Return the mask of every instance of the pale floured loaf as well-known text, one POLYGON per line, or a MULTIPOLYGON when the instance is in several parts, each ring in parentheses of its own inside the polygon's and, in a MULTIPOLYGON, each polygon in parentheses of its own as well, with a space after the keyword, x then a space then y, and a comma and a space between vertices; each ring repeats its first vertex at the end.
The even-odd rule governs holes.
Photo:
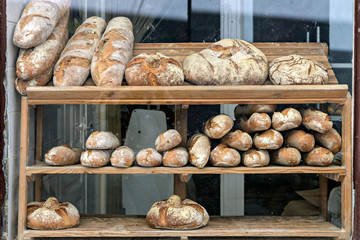
POLYGON ((108 131, 95 131, 91 133, 86 142, 86 147, 89 149, 96 149, 100 150, 111 149, 115 149, 120 146, 120 142, 119 140, 112 132, 108 131))

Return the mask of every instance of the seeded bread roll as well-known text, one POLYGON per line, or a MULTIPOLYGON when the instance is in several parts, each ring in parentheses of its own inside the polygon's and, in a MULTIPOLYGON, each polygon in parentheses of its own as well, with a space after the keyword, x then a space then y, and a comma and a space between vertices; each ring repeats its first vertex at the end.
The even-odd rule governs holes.
POLYGON ((277 149, 281 147, 283 143, 283 138, 282 134, 275 130, 271 129, 268 130, 262 133, 256 133, 253 140, 255 146, 259 149, 269 149, 273 150, 277 149))
POLYGON ((230 148, 225 144, 221 143, 215 148, 211 151, 210 158, 210 164, 217 167, 233 167, 239 165, 241 160, 241 156, 240 156, 239 152, 234 149, 230 148))
POLYGON ((303 57, 299 55, 288 55, 290 56, 279 57, 269 64, 269 77, 273 84, 278 85, 313 84, 326 84, 328 81, 328 76, 327 69, 321 64, 317 62, 303 57))
POLYGON ((215 116, 206 121, 203 128, 203 132, 209 137, 213 139, 219 139, 221 138, 229 132, 232 128, 234 124, 234 123, 230 116, 224 114, 220 114, 220 115, 215 116))
POLYGON ((244 165, 247 167, 263 167, 268 165, 270 161, 270 157, 268 152, 267 150, 263 150, 251 149, 243 153, 242 157, 244 165))
POLYGON ((146 148, 148 149, 143 149, 138 152, 136 156, 136 161, 138 165, 145 167, 155 167, 160 166, 162 162, 162 158, 161 154, 154 149, 152 148, 146 148))
POLYGON ((194 135, 189 139, 187 144, 189 153, 189 160, 191 164, 199 168, 204 168, 207 163, 209 159, 211 147, 211 143, 209 138, 205 135, 200 133, 194 135))
POLYGON ((239 104, 235 107, 234 111, 234 115, 236 119, 238 119, 243 115, 250 115, 256 112, 259 113, 271 113, 275 111, 277 107, 277 105, 275 104, 239 104))
POLYGON ((183 63, 184 74, 186 79, 191 82, 198 85, 250 85, 263 84, 267 77, 268 73, 267 58, 261 51, 251 44, 245 41, 236 39, 223 39, 211 45, 198 53, 187 56, 183 63))
POLYGON ((313 130, 317 132, 324 133, 328 132, 333 126, 333 122, 332 122, 327 114, 321 111, 315 109, 307 108, 305 109, 301 109, 302 118, 303 122, 302 121, 303 126, 309 129, 313 130))
POLYGON ((57 199, 53 197, 49 197, 46 201, 36 202, 32 202, 28 203, 27 208, 27 227, 32 229, 47 230, 52 230, 70 228, 78 226, 80 221, 80 216, 78 211, 75 206, 68 202, 59 203, 57 199))
POLYGON ((169 167, 180 167, 185 166, 188 162, 189 156, 188 152, 185 148, 181 147, 177 147, 170 150, 166 151, 163 157, 163 165, 169 167))
POLYGON ((155 147, 157 151, 162 152, 170 149, 175 147, 180 144, 182 140, 181 136, 178 131, 174 129, 171 129, 167 131, 160 134, 157 138, 155 142, 155 147))
POLYGON ((62 146, 57 146, 50 149, 45 155, 44 159, 47 164, 59 166, 64 165, 70 165, 75 164, 80 162, 80 157, 82 151, 84 151, 80 148, 72 148, 67 145, 60 145, 62 146))
POLYGON ((293 108, 286 108, 286 109, 280 112, 275 112, 272 117, 272 126, 275 130, 280 131, 284 131, 299 127, 300 126, 302 121, 302 117, 299 111, 293 108))
POLYGON ((135 159, 135 155, 132 149, 126 146, 122 146, 118 148, 111 154, 111 156, 110 161, 112 166, 119 167, 130 167, 133 163, 135 159))
POLYGON ((322 147, 316 146, 310 152, 305 154, 305 156, 304 160, 307 165, 316 166, 329 166, 332 162, 334 158, 334 155, 327 149, 322 147))
POLYGON ((209 220, 209 216, 207 212, 204 207, 193 201, 188 199, 181 200, 179 196, 173 194, 169 199, 157 202, 153 204, 146 216, 146 220, 150 227, 155 228, 167 229, 180 230, 186 230, 199 228, 205 226, 209 220))
POLYGON ((82 153, 80 159, 82 165, 90 167, 100 167, 108 165, 108 164, 110 161, 110 152, 107 150, 87 150, 83 152, 82 153))
POLYGON ((226 144, 230 147, 234 148, 241 151, 245 151, 251 148, 253 143, 252 140, 251 136, 247 133, 240 130, 237 130, 230 132, 227 134, 221 139, 222 143, 226 144))
POLYGON ((86 142, 86 147, 89 149, 96 149, 100 150, 111 149, 115 149, 120 146, 120 142, 118 138, 111 132, 107 131, 95 131, 91 133, 86 142))
POLYGON ((338 153, 340 151, 342 144, 342 139, 339 133, 333 128, 331 128, 328 132, 324 133, 320 133, 314 132, 314 135, 317 142, 324 147, 328 149, 334 154, 338 153))
POLYGON ((243 116, 240 118, 239 125, 240 129, 244 131, 249 133, 267 130, 268 129, 271 127, 271 119, 268 114, 264 113, 254 113, 248 118, 247 116, 243 116))
POLYGON ((300 163, 301 159, 301 154, 298 149, 291 147, 284 147, 274 152, 271 157, 272 162, 280 165, 289 166, 296 166, 300 163))
POLYGON ((293 130, 291 131, 285 135, 285 145, 286 145, 297 148, 299 151, 304 152, 308 152, 312 150, 315 145, 315 139, 313 135, 309 133, 307 133, 302 130, 293 130))
POLYGON ((146 52, 135 57, 127 64, 125 72, 125 76, 127 84, 131 86, 172 86, 183 85, 184 81, 184 76, 181 64, 176 60, 159 53, 147 55, 146 52))

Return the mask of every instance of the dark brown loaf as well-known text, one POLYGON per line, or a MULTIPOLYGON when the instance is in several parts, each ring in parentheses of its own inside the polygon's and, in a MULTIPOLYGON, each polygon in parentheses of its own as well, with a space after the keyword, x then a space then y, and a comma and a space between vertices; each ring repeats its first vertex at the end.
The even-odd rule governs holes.
POLYGON ((210 164, 217 167, 233 167, 239 165, 241 160, 241 156, 240 156, 239 152, 234 149, 230 148, 225 144, 221 143, 215 148, 211 151, 210 158, 210 164))
POLYGON ((131 21, 125 17, 117 17, 110 20, 102 38, 97 45, 91 65, 91 75, 95 84, 99 86, 121 86, 126 65, 130 60, 132 56, 133 43, 134 39, 133 32, 133 27, 131 21))
POLYGON ((240 118, 243 115, 250 115, 256 112, 259 113, 271 113, 275 111, 277 107, 277 105, 275 104, 238 104, 234 109, 234 115, 236 119, 240 118))
POLYGON ((182 140, 181 136, 178 131, 174 129, 171 129, 167 131, 160 134, 155 141, 155 147, 157 151, 162 152, 170 149, 175 147, 180 144, 182 140))
POLYGON ((133 86, 172 86, 183 85, 184 81, 184 76, 181 64, 176 60, 159 53, 147 55, 146 52, 135 57, 127 64, 125 72, 125 78, 128 85, 133 86))
POLYGON ((59 203, 57 199, 53 197, 49 197, 46 201, 36 202, 32 202, 28 203, 27 208, 27 227, 32 229, 47 230, 51 230, 69 228, 78 226, 80 221, 80 216, 78 210, 71 203, 67 202, 59 203))
POLYGON ((70 165, 75 164, 80 162, 80 157, 81 153, 83 150, 79 148, 72 148, 67 145, 60 145, 62 146, 57 146, 50 149, 45 155, 44 159, 47 164, 60 166, 63 165, 70 165))
POLYGON ((110 161, 110 152, 107 150, 87 150, 83 152, 82 153, 80 159, 81 164, 85 166, 92 167, 100 167, 108 165, 108 164, 110 161))
POLYGON ((268 130, 262 133, 256 133, 253 140, 255 146, 259 149, 270 149, 274 150, 279 148, 281 147, 283 143, 283 139, 282 134, 275 130, 271 129, 268 130))
POLYGON ((331 164, 334 158, 334 155, 327 149, 322 147, 316 146, 308 153, 306 154, 304 160, 307 165, 316 166, 327 166, 331 164))
POLYGON ((313 130, 317 132, 324 133, 328 132, 332 127, 333 126, 333 122, 332 122, 327 114, 321 111, 315 109, 307 108, 305 109, 301 109, 302 118, 303 122, 302 121, 303 126, 309 129, 313 130))
POLYGON ((146 216, 146 220, 150 227, 155 228, 181 230, 194 229, 199 228, 206 225, 209 220, 209 216, 205 208, 193 201, 188 199, 181 200, 179 196, 173 195, 167 200, 160 201, 153 204, 146 216))
POLYGON ((286 108, 286 109, 280 112, 275 112, 272 117, 272 126, 275 130, 280 131, 284 131, 296 128, 300 126, 302 121, 302 117, 299 111, 293 108, 286 108))
POLYGON ((230 116, 224 114, 220 114, 220 115, 215 116, 206 121, 203 128, 203 132, 209 137, 213 139, 219 139, 221 138, 229 132, 232 128, 234 124, 234 123, 230 116))
POLYGON ((236 130, 232 132, 230 132, 224 136, 221 140, 224 143, 231 147, 241 151, 245 151, 251 148, 253 143, 252 140, 251 136, 247 133, 240 130, 236 130))
POLYGON ((86 142, 86 147, 89 149, 96 149, 100 150, 111 149, 115 149, 120 146, 120 142, 118 138, 111 132, 107 131, 95 131, 91 133, 86 142))
POLYGON ((301 154, 298 149, 291 147, 284 147, 274 152, 271 157, 272 162, 280 165, 289 166, 295 166, 299 164, 301 160, 301 154))
POLYGON ((290 56, 279 57, 269 64, 269 77, 273 84, 277 85, 281 84, 282 85, 307 84, 326 84, 328 81, 328 76, 327 69, 321 64, 317 62, 303 57, 299 55, 288 55, 290 56))
POLYGON ((187 144, 189 153, 189 162, 193 165, 199 168, 204 168, 207 163, 209 159, 211 147, 211 143, 209 138, 205 135, 200 133, 194 135, 189 139, 187 144))
POLYGON ((136 161, 138 165, 145 167, 155 167, 160 166, 162 162, 162 158, 161 154, 154 149, 152 148, 146 148, 148 149, 143 149, 138 152, 136 156, 136 161))
POLYGON ((180 167, 185 166, 188 162, 189 155, 187 150, 185 148, 181 147, 177 147, 170 150, 166 151, 163 157, 163 164, 164 166, 173 167, 180 167))
POLYGON ((315 145, 315 139, 313 135, 309 133, 307 133, 302 130, 293 130, 291 131, 285 135, 285 145, 291 146, 297 148, 299 151, 304 152, 308 152, 312 150, 315 145))
POLYGON ((135 155, 132 149, 126 146, 122 146, 114 150, 114 151, 111 155, 110 161, 112 166, 119 167, 130 167, 133 163, 135 159, 135 155))
POLYGON ((249 118, 246 116, 242 116, 239 121, 239 125, 240 129, 244 131, 249 133, 267 130, 268 129, 271 127, 271 119, 268 114, 264 113, 253 113, 249 118))
POLYGON ((263 167, 268 165, 270 161, 270 157, 268 151, 266 150, 261 150, 251 149, 243 153, 242 157, 244 165, 247 167, 263 167))
POLYGON ((340 151, 342 143, 342 139, 339 133, 333 128, 331 128, 328 132, 324 133, 320 133, 314 132, 314 135, 317 142, 324 147, 328 149, 334 154, 335 154, 340 151))
POLYGON ((250 85, 263 84, 267 77, 268 73, 267 58, 261 51, 251 44, 245 41, 236 39, 224 39, 209 46, 205 49, 197 53, 190 55, 184 60, 183 65, 185 79, 198 85, 250 85))

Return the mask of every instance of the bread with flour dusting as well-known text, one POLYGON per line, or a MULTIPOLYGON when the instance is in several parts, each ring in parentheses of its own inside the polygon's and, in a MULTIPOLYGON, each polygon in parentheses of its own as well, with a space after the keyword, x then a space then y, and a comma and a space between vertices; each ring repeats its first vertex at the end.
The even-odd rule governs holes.
POLYGON ((273 150, 277 149, 281 147, 283 143, 283 137, 281 133, 273 129, 270 129, 266 131, 261 133, 256 133, 253 139, 254 144, 256 148, 261 149, 266 149, 273 150))
POLYGON ((300 126, 302 122, 302 118, 301 113, 297 110, 293 108, 287 108, 280 112, 274 112, 273 116, 272 117, 272 126, 275 130, 280 131, 284 131, 296 128, 300 126))
POLYGON ((171 129, 164 132, 162 133, 156 138, 155 143, 155 147, 157 151, 162 152, 173 148, 180 144, 182 140, 182 138, 180 134, 177 130, 173 129, 171 129))
POLYGON ((108 150, 87 150, 82 152, 80 159, 81 164, 88 167, 102 167, 108 165, 108 164, 110 161, 110 151, 108 150))
POLYGON ((135 155, 133 150, 130 148, 126 146, 122 146, 118 148, 113 152, 112 152, 110 160, 112 166, 119 167, 130 167, 133 163, 135 159, 135 155))
POLYGON ((91 133, 86 142, 86 147, 89 149, 97 149, 101 150, 108 149, 115 149, 120 146, 120 142, 118 138, 111 132, 107 131, 96 131, 91 133))
POLYGON ((268 165, 270 161, 270 157, 268 152, 267 150, 263 150, 251 149, 243 153, 242 157, 244 165, 247 167, 263 167, 268 165))
POLYGON ((59 166, 64 165, 70 165, 74 164, 79 163, 80 159, 80 156, 83 150, 80 148, 72 148, 67 145, 60 145, 62 146, 57 146, 50 149, 45 155, 44 159, 47 164, 59 166))
POLYGON ((219 139, 221 138, 229 132, 232 128, 234 124, 234 122, 231 117, 225 114, 221 114, 214 116, 207 120, 204 125, 203 128, 203 132, 209 137, 213 139, 219 139))
POLYGON ((221 143, 212 150, 210 156, 210 164, 216 167, 234 167, 240 164, 241 160, 241 156, 238 151, 234 149, 229 147, 225 144, 221 143))
POLYGON ((251 148, 253 143, 252 140, 251 136, 247 133, 240 130, 236 130, 228 133, 221 139, 222 143, 224 143, 231 147, 241 151, 245 151, 251 148))
POLYGON ((199 168, 204 168, 208 161, 210 156, 211 148, 211 144, 210 140, 206 135, 200 133, 196 134, 195 134, 189 139, 187 144, 189 153, 189 162, 193 165, 199 168))
POLYGON ((173 167, 180 167, 184 166, 188 163, 189 155, 188 151, 185 148, 181 147, 176 147, 165 152, 163 158, 163 164, 164 166, 173 167))

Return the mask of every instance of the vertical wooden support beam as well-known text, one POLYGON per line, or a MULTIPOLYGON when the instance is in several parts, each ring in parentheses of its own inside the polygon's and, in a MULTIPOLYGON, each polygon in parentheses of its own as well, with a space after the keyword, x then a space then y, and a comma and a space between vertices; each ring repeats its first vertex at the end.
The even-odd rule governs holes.
MULTIPOLYGON (((42 159, 42 155, 43 125, 43 119, 44 107, 43 105, 39 105, 36 109, 36 150, 35 160, 36 164, 41 163, 42 159)), ((42 183, 43 175, 37 175, 35 179, 35 201, 39 201, 42 200, 42 183)))
POLYGON ((327 213, 328 195, 328 179, 322 175, 320 175, 319 178, 320 199, 320 207, 321 215, 325 218, 323 219, 327 219, 327 213))

